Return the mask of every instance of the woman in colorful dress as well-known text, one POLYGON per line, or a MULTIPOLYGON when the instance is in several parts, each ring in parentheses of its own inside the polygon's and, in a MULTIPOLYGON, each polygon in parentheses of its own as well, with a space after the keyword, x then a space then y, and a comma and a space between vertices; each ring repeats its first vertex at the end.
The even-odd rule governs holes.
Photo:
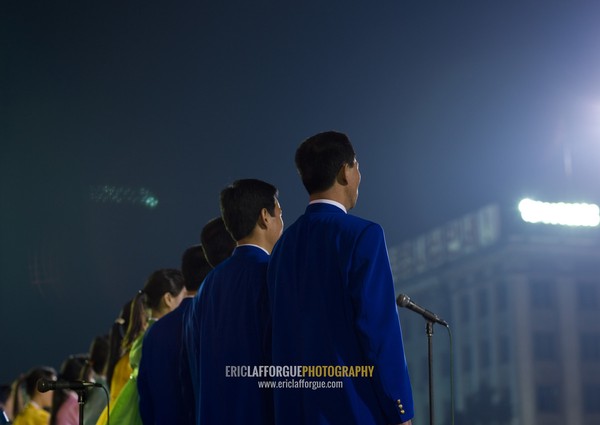
MULTIPOLYGON (((163 316, 178 307, 181 301, 185 297, 184 280, 183 276, 179 270, 171 269, 160 269, 151 274, 142 290, 137 294, 132 303, 131 312, 131 319, 125 340, 133 339, 129 356, 132 372, 129 379, 119 394, 114 404, 110 409, 110 425, 142 425, 138 407, 137 374, 141 357, 143 337, 146 329, 163 316)), ((106 424, 107 415, 105 410, 99 419, 97 425, 102 425, 106 424)))

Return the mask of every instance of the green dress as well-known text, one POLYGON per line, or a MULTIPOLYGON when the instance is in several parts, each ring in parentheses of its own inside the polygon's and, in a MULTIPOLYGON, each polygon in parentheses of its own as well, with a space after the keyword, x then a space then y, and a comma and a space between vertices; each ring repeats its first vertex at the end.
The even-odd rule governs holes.
MULTIPOLYGON (((130 352, 130 363, 133 371, 129 379, 121 391, 110 411, 110 425, 143 425, 139 411, 139 399, 137 385, 137 378, 142 352, 142 344, 145 333, 137 338, 133 343, 130 352)), ((146 331, 156 320, 150 318, 146 331)))

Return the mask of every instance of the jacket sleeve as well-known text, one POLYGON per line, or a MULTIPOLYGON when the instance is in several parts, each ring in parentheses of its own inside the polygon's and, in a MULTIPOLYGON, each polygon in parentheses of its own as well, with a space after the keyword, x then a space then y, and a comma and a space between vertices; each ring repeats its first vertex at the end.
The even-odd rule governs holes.
POLYGON ((143 425, 151 425, 155 424, 155 420, 153 412, 149 379, 149 374, 151 369, 150 362, 151 352, 150 348, 152 344, 151 337, 149 339, 151 328, 150 328, 145 336, 145 340, 142 349, 142 354, 137 379, 137 385, 139 400, 139 410, 143 425))
POLYGON ((349 286, 351 298, 356 314, 355 324, 360 344, 366 359, 374 368, 373 375, 373 386, 387 421, 395 424, 407 421, 413 417, 414 413, 412 393, 395 299, 393 280, 383 230, 379 225, 372 223, 361 232, 354 247, 349 275, 349 286))

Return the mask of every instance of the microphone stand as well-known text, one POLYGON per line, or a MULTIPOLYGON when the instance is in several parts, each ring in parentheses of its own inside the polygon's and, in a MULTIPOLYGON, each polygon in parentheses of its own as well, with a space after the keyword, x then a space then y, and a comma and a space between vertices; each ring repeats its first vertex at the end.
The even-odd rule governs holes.
POLYGON ((433 373, 433 349, 432 345, 433 329, 433 322, 427 319, 426 328, 426 332, 428 339, 428 363, 429 385, 429 407, 430 421, 430 425, 434 425, 434 396, 433 373))
POLYGON ((87 392, 88 388, 80 388, 82 389, 77 389, 76 391, 78 395, 79 413, 79 425, 83 425, 84 423, 84 407, 85 403, 87 400, 87 392))
POLYGON ((448 328, 449 327, 447 323, 432 312, 421 307, 412 302, 408 296, 404 294, 400 294, 396 300, 398 306, 407 308, 423 316, 426 321, 426 332, 428 339, 428 362, 429 384, 429 399, 430 421, 430 425, 434 425, 434 399, 433 394, 434 390, 433 379, 433 349, 432 345, 433 327, 434 323, 438 323, 443 325, 448 328))

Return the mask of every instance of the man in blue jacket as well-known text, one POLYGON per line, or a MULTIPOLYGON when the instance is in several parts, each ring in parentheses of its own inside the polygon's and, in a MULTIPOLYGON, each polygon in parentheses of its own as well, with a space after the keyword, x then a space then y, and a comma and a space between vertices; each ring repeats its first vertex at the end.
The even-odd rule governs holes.
POLYGON ((315 135, 302 143, 296 153, 295 161, 303 183, 310 196, 310 202, 304 214, 284 232, 272 253, 268 273, 268 286, 272 317, 272 361, 275 366, 301 366, 304 375, 295 383, 288 379, 274 390, 275 423, 312 425, 327 424, 410 424, 413 416, 413 401, 396 304, 392 277, 383 230, 375 223, 347 214, 356 204, 361 176, 353 147, 346 135, 336 132, 326 132, 315 135), (341 381, 342 388, 334 381, 341 381))
POLYGON ((208 222, 203 228, 201 234, 202 245, 195 245, 187 249, 182 256, 181 269, 184 276, 187 296, 181 303, 179 307, 159 320, 145 334, 141 362, 137 381, 138 385, 140 415, 144 425, 174 424, 183 425, 194 425, 196 421, 194 392, 189 369, 188 358, 184 343, 184 320, 191 307, 193 298, 209 271, 231 255, 235 247, 235 243, 226 229, 220 216, 208 222))
POLYGON ((253 369, 270 365, 270 326, 266 274, 270 252, 281 234, 283 227, 282 212, 277 197, 277 189, 271 184, 255 179, 244 179, 235 182, 220 193, 221 213, 226 226, 237 245, 232 255, 208 274, 202 288, 193 301, 191 313, 187 320, 186 342, 190 358, 190 366, 196 392, 197 424, 255 424, 268 425, 273 423, 272 390, 259 388, 257 377, 234 371, 253 369))

